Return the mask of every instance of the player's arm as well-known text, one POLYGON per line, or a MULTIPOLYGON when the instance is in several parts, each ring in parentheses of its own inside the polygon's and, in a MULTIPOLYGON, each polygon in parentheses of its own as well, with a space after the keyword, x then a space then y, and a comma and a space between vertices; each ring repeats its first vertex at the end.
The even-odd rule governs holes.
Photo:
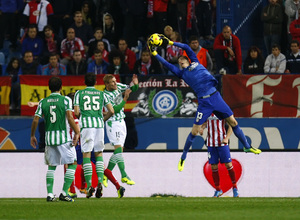
POLYGON ((104 122, 108 120, 114 113, 115 112, 113 107, 111 103, 108 103, 106 106, 106 107, 108 111, 105 115, 104 118, 103 117, 104 122))
POLYGON ((137 91, 139 86, 138 85, 138 78, 136 74, 133 74, 132 81, 133 85, 130 87, 131 91, 135 92, 136 91, 137 91))
POLYGON ((78 126, 75 122, 74 118, 73 117, 72 111, 68 110, 67 112, 66 110, 66 114, 68 122, 70 125, 70 126, 75 133, 74 137, 73 138, 72 145, 75 146, 76 146, 80 135, 80 130, 78 126))
POLYGON ((78 118, 79 120, 80 116, 80 110, 79 106, 74 106, 74 113, 77 119, 78 118))
MULTIPOLYGON (((180 69, 177 67, 176 67, 168 62, 159 55, 156 50, 156 47, 152 45, 151 44, 148 39, 147 43, 150 51, 150 53, 158 59, 158 61, 162 63, 162 65, 172 72, 177 76, 180 77, 180 69)), ((172 41, 168 41, 170 44, 170 42, 174 43, 172 41)), ((164 41, 164 38, 163 39, 164 41)))
POLYGON ((207 122, 205 122, 200 126, 199 133, 202 137, 205 127, 206 129, 207 126, 207 122))
POLYGON ((181 48, 185 50, 188 56, 188 57, 191 61, 192 62, 199 62, 197 57, 196 55, 190 47, 186 44, 181 43, 177 42, 174 42, 173 45, 181 48))
POLYGON ((231 126, 227 123, 228 127, 226 134, 226 136, 222 141, 222 143, 226 144, 230 143, 229 142, 230 137, 233 132, 233 130, 231 126))
POLYGON ((124 93, 124 97, 121 103, 118 105, 113 106, 114 111, 115 113, 119 113, 122 109, 127 101, 129 97, 129 94, 133 91, 130 89, 126 89, 124 93))
POLYGON ((34 116, 34 118, 32 122, 31 129, 31 134, 30 143, 33 148, 36 149, 37 144, 38 144, 37 140, 35 136, 35 132, 37 128, 39 120, 40 117, 38 116, 34 116))

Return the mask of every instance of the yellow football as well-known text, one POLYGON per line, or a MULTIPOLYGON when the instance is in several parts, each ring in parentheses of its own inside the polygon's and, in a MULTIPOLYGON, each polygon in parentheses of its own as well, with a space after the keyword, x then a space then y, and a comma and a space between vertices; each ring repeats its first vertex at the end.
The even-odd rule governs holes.
POLYGON ((163 41, 160 36, 156 33, 155 33, 151 35, 149 39, 150 44, 154 45, 155 46, 161 46, 161 45, 163 41))

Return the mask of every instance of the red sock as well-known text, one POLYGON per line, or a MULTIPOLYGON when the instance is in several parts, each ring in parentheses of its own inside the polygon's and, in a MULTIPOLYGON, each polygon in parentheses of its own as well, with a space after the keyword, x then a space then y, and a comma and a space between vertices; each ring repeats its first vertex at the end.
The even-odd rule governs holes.
POLYGON ((73 182, 75 182, 74 180, 70 186, 70 192, 72 193, 76 193, 75 188, 75 183, 73 182))
POLYGON ((114 184, 117 190, 121 189, 120 188, 120 186, 118 182, 113 175, 111 171, 112 170, 106 169, 104 171, 104 175, 114 184))
POLYGON ((234 170, 232 165, 231 167, 227 168, 228 172, 229 175, 233 185, 233 188, 237 188, 236 183, 235 171, 234 170))
POLYGON ((86 182, 85 179, 84 175, 84 171, 85 170, 81 169, 81 189, 85 189, 86 182))
POLYGON ((212 169, 212 175, 216 190, 218 191, 222 190, 220 188, 220 182, 218 169, 212 169))

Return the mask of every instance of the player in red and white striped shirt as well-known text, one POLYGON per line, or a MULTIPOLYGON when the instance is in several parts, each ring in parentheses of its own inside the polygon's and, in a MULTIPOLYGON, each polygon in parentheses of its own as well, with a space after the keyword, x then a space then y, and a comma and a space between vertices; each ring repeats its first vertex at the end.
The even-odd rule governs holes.
POLYGON ((208 156, 209 164, 211 164, 212 174, 213 179, 215 186, 216 191, 215 192, 214 197, 220 197, 223 193, 220 187, 220 180, 219 176, 218 167, 219 162, 224 163, 227 169, 232 182, 233 188, 233 197, 240 197, 238 192, 236 183, 235 172, 233 168, 229 145, 228 146, 230 136, 233 132, 231 126, 228 125, 227 133, 225 126, 225 120, 219 120, 213 113, 208 119, 201 127, 200 134, 203 135, 203 131, 207 126, 208 133, 206 143, 208 150, 208 156))

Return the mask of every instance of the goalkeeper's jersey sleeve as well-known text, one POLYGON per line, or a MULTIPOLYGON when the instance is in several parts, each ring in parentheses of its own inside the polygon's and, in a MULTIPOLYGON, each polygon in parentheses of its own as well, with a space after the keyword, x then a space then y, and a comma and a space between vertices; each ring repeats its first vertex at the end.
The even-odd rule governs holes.
POLYGON ((68 131, 68 122, 66 116, 66 111, 72 111, 72 100, 68 97, 63 96, 58 93, 51 93, 48 97, 41 100, 39 104, 35 113, 35 116, 44 117, 45 123, 45 142, 46 146, 57 146, 71 141, 70 133, 68 131))

